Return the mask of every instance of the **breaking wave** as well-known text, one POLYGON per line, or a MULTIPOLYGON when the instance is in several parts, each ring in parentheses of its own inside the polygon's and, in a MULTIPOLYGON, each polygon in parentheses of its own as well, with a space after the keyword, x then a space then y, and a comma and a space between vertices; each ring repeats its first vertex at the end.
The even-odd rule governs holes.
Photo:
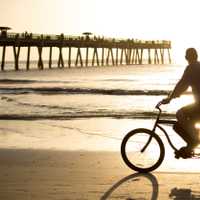
MULTIPOLYGON (((10 115, 8 114, 0 115, 0 120, 65 120, 80 119, 99 118, 105 118, 124 119, 153 119, 156 117, 157 113, 155 112, 128 112, 130 113, 118 112, 113 113, 109 112, 100 112, 96 111, 98 112, 83 112, 77 113, 71 114, 73 113, 54 114, 42 115, 44 114, 24 114, 26 115, 14 114, 10 115)), ((176 116, 174 114, 170 113, 163 113, 162 116, 166 119, 172 119, 176 116)))
POLYGON ((28 94, 28 93, 52 95, 61 94, 92 94, 111 95, 151 95, 155 96, 160 95, 165 95, 169 94, 170 91, 160 90, 134 90, 114 89, 110 89, 86 88, 72 88, 52 87, 17 87, 13 88, 1 87, 0 90, 0 94, 28 94))

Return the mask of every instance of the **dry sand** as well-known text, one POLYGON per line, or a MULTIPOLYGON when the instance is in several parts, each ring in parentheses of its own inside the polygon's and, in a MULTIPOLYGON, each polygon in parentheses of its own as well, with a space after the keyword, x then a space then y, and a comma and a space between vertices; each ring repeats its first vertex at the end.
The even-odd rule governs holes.
POLYGON ((2 150, 0 152, 0 199, 5 200, 26 200, 30 199, 45 200, 71 200, 75 199, 84 200, 89 199, 93 200, 118 199, 132 200, 139 199, 158 199, 163 200, 168 199, 189 200, 200 199, 200 174, 196 173, 178 173, 156 172, 152 174, 138 174, 126 167, 122 160, 119 153, 109 152, 80 152, 40 150, 2 150))

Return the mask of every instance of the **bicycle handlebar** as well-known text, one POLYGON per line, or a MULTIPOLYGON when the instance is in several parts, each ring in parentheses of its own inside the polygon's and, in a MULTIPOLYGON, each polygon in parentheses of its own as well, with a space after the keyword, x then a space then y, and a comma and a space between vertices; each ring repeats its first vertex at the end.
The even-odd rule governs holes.
POLYGON ((155 107, 157 109, 161 112, 162 112, 162 109, 159 107, 162 105, 162 101, 159 101, 155 107))

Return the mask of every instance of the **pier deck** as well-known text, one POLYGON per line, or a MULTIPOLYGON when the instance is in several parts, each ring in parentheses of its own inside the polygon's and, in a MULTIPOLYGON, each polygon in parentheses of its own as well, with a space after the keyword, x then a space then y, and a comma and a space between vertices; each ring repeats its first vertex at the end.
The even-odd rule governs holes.
POLYGON ((54 35, 34 34, 25 32, 20 34, 18 33, 13 33, 1 32, 0 37, 0 47, 2 47, 2 51, 1 70, 5 70, 6 67, 5 62, 6 48, 13 48, 13 60, 15 64, 14 69, 19 71, 19 57, 21 48, 27 48, 27 52, 26 69, 29 70, 30 68, 30 58, 31 48, 38 48, 38 68, 43 70, 44 66, 42 55, 43 48, 49 48, 49 63, 48 67, 51 68, 52 66, 52 48, 59 48, 59 54, 57 62, 59 68, 66 67, 71 67, 80 66, 82 67, 90 65, 92 66, 117 65, 126 65, 143 64, 146 59, 148 64, 158 64, 171 63, 170 51, 171 47, 171 42, 163 40, 161 41, 152 41, 129 39, 120 39, 91 36, 66 36, 63 34, 58 35, 54 35), (67 48, 67 59, 63 59, 63 48, 67 48), (167 50, 167 55, 163 54, 167 50), (143 52, 146 51, 146 54, 143 52), (64 62, 67 61, 67 64, 64 62), (74 54, 74 50, 76 51, 74 54))

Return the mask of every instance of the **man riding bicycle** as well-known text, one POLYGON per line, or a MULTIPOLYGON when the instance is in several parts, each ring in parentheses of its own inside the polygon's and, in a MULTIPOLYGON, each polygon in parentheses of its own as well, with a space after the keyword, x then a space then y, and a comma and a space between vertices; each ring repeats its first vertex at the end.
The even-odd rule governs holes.
POLYGON ((197 61, 198 55, 196 49, 192 48, 187 48, 185 57, 189 65, 186 68, 183 74, 183 75, 176 85, 174 89, 169 96, 161 101, 161 104, 166 104, 170 103, 171 100, 178 97, 190 87, 192 88, 192 92, 194 96, 195 101, 194 103, 181 108, 182 109, 178 110, 176 114, 177 122, 174 126, 174 130, 182 137, 187 144, 187 146, 186 147, 182 147, 177 153, 176 151, 176 156, 177 158, 185 154, 189 156, 189 155, 194 148, 199 144, 199 137, 197 129, 195 129, 195 124, 199 119, 200 121, 200 62, 197 61))

